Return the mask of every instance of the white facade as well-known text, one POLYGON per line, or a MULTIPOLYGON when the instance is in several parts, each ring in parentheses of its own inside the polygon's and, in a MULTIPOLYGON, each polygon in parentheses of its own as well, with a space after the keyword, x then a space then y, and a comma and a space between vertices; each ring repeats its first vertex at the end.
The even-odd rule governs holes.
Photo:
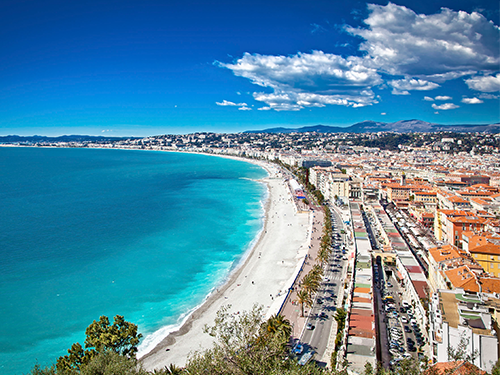
POLYGON ((449 356, 449 348, 456 350, 462 342, 465 346, 465 354, 474 356, 472 363, 478 367, 485 371, 490 372, 498 359, 498 339, 492 325, 492 320, 487 307, 483 305, 479 299, 462 294, 457 299, 454 294, 460 292, 454 291, 439 290, 438 292, 433 293, 430 305, 430 319, 429 332, 433 348, 433 358, 435 362, 446 362, 452 360, 449 356), (481 322, 485 329, 474 329, 467 324, 466 317, 476 316, 481 322), (458 318, 453 321, 447 321, 446 316, 458 318), (445 313, 441 308, 443 304, 448 305, 444 308, 449 310, 445 313), (450 299, 456 301, 456 304, 449 303, 450 299))

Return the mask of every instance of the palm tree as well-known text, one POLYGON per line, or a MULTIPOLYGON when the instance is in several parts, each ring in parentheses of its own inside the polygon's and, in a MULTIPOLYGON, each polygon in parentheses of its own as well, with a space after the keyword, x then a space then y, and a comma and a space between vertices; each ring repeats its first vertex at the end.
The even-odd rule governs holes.
POLYGON ((267 321, 262 324, 262 328, 266 333, 270 334, 275 335, 283 339, 284 342, 288 342, 292 331, 292 327, 289 320, 287 320, 282 314, 277 314, 270 317, 267 321))
POLYGON ((304 317, 304 304, 305 304, 309 307, 311 307, 313 302, 311 296, 306 289, 301 289, 297 294, 297 298, 296 302, 298 302, 301 306, 301 316, 304 317))
POLYGON ((303 290, 307 291, 310 295, 311 296, 318 291, 320 284, 320 278, 315 274, 311 272, 309 272, 302 280, 302 286, 303 290))
POLYGON ((325 248, 322 247, 318 253, 318 259, 321 263, 322 265, 327 262, 330 256, 330 252, 325 248))
POLYGON ((311 273, 313 273, 319 280, 323 276, 324 272, 323 268, 320 265, 316 264, 315 264, 310 272, 311 273))

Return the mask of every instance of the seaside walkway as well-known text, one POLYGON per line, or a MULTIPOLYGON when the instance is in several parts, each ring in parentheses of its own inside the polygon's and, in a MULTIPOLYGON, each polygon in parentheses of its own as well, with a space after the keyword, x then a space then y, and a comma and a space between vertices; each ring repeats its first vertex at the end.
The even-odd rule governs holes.
POLYGON ((307 257, 304 261, 303 265, 297 276, 290 292, 281 309, 281 314, 289 320, 292 324, 292 339, 300 339, 306 323, 309 310, 310 309, 304 306, 304 315, 302 318, 301 306, 296 302, 297 298, 298 284, 303 277, 305 275, 310 271, 315 263, 318 252, 320 248, 320 243, 323 232, 324 213, 320 207, 315 207, 312 213, 312 224, 310 228, 310 243, 307 257))

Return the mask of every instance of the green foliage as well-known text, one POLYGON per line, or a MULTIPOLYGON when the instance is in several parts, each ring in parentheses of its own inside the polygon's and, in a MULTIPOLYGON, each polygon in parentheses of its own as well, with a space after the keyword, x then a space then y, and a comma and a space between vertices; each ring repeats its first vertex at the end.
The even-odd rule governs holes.
POLYGON ((287 346, 291 329, 290 323, 280 315, 271 317, 266 321, 262 321, 262 308, 255 306, 251 311, 236 315, 229 313, 229 305, 218 311, 214 325, 204 330, 216 339, 213 348, 206 351, 196 352, 188 361, 185 371, 190 374, 256 374, 319 374, 323 372, 313 364, 306 366, 301 366, 289 355, 287 346))
POLYGON ((106 350, 93 357, 87 365, 83 367, 80 373, 82 375, 146 375, 149 373, 138 365, 135 359, 110 350, 106 350))
POLYGON ((464 360, 472 363, 478 355, 478 350, 474 350, 472 353, 468 353, 468 349, 469 339, 463 335, 460 337, 460 341, 456 348, 454 348, 451 346, 448 347, 448 357, 449 361, 459 361, 464 360))
POLYGON ((303 318, 304 314, 304 305, 306 305, 310 307, 312 306, 312 298, 308 292, 307 291, 307 290, 302 289, 297 292, 297 298, 296 302, 300 304, 301 306, 301 315, 303 318))
POLYGON ((492 369, 491 375, 500 375, 500 358, 495 364, 492 369))
POLYGON ((364 375, 373 375, 373 366, 370 364, 372 363, 366 362, 364 368, 364 375))
POLYGON ((29 373, 29 375, 56 375, 56 369, 54 365, 44 368, 43 368, 38 364, 37 363, 29 373))
POLYGON ((95 321, 87 327, 86 332, 85 349, 78 343, 73 344, 68 351, 68 355, 62 356, 57 361, 57 372, 70 370, 74 370, 78 372, 84 369, 98 354, 108 352, 113 352, 123 357, 135 359, 135 355, 142 335, 137 333, 137 325, 125 321, 123 316, 117 315, 114 318, 114 322, 111 326, 109 320, 106 316, 101 316, 99 321, 95 321))

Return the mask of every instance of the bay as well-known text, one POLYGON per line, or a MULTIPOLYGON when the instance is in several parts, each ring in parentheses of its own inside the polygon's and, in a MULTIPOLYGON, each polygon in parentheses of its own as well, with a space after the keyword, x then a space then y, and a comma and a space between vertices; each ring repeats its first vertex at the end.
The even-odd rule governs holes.
POLYGON ((162 334, 178 325, 186 314, 201 303, 214 287, 220 285, 242 258, 262 227, 263 205, 266 188, 255 180, 267 175, 263 169, 250 163, 205 155, 129 150, 23 148, 0 147, 0 372, 7 375, 27 373, 37 361, 42 365, 53 363, 75 342, 83 343, 85 328, 101 315, 124 315, 126 320, 136 323, 150 345, 163 327, 162 334))

